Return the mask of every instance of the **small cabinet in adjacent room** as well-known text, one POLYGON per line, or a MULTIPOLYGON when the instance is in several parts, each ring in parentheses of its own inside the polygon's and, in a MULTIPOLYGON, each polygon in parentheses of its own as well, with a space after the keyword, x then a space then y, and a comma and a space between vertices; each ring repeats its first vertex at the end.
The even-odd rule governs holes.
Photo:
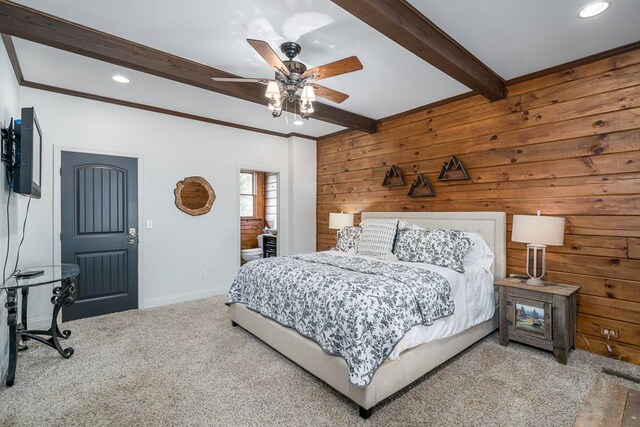
POLYGON ((263 237, 263 258, 273 257, 277 256, 277 236, 264 234, 263 237))

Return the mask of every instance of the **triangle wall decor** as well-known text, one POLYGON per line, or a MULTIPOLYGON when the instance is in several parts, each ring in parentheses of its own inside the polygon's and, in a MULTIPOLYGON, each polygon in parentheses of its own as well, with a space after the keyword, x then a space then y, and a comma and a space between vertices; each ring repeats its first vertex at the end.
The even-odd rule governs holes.
POLYGON ((412 183, 409 190, 408 195, 410 197, 426 197, 435 196, 435 192, 432 186, 427 177, 423 174, 419 173, 412 183))
POLYGON ((457 160, 456 156, 451 156, 448 162, 444 163, 442 168, 438 176, 438 181, 466 180, 470 178, 464 166, 461 161, 457 160))
POLYGON ((405 184, 404 176, 400 170, 396 165, 392 165, 386 173, 382 183, 382 186, 387 188, 404 186, 405 184))

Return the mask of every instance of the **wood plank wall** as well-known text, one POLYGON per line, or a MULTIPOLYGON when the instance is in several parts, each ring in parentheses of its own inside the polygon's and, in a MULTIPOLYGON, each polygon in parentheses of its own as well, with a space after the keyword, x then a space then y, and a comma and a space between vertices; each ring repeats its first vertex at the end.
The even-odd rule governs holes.
POLYGON ((257 248, 258 246, 257 236, 262 233, 265 223, 265 173, 261 172, 255 172, 256 176, 256 195, 255 218, 241 218, 241 249, 246 249, 257 248))
MULTIPOLYGON (((375 134, 368 134, 355 131, 318 141, 317 250, 325 250, 335 244, 335 232, 327 229, 329 212, 398 211, 506 211, 508 216, 509 241, 513 214, 533 214, 539 209, 543 214, 566 216, 565 246, 550 247, 547 255, 548 279, 580 285, 577 347, 607 355, 600 329, 606 326, 619 331, 619 337, 612 340, 614 357, 640 364, 640 49, 562 71, 510 85, 507 99, 494 102, 475 96, 383 121, 375 134), (384 189, 381 185, 384 173, 393 163, 401 168, 409 184, 419 172, 426 173, 436 192, 436 197, 413 199, 407 197, 408 186, 397 189, 384 189), (441 166, 453 154, 466 165, 471 177, 470 181, 438 182, 437 175, 441 166)), ((524 273, 525 245, 508 242, 508 273, 524 273)))
POLYGON ((265 173, 265 217, 266 225, 270 228, 277 228, 278 202, 278 175, 275 173, 265 173))

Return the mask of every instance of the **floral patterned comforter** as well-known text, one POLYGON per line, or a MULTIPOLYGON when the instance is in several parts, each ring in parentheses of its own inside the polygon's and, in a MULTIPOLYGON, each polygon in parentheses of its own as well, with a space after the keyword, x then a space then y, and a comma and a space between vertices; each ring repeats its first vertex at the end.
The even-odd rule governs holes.
POLYGON ((285 326, 294 328, 301 334, 319 344, 328 354, 342 356, 349 367, 349 381, 358 388, 368 385, 376 371, 409 329, 418 324, 430 325, 437 319, 453 314, 454 306, 450 284, 441 274, 424 269, 357 256, 339 256, 327 253, 311 254, 262 259, 247 263, 240 270, 229 291, 226 304, 243 303, 249 308, 285 326))

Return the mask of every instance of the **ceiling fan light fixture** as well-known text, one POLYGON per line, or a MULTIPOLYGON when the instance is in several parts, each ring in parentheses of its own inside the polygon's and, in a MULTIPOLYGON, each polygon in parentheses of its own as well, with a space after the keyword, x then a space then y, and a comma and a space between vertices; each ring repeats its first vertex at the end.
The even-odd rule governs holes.
MULTIPOLYGON (((286 110, 298 109, 302 120, 309 119, 309 115, 314 112, 313 104, 316 100, 315 90, 319 91, 319 97, 338 103, 345 101, 350 95, 322 86, 316 85, 317 81, 364 69, 356 55, 309 69, 305 64, 294 59, 301 52, 301 46, 294 42, 285 42, 280 47, 282 52, 287 56, 288 60, 283 61, 265 40, 247 39, 249 44, 265 61, 275 73, 275 77, 271 79, 261 78, 219 77, 211 77, 217 83, 258 83, 267 85, 265 96, 268 100, 268 108, 272 113, 273 117, 279 117, 282 112, 282 102, 287 103, 286 110)), ((288 115, 285 115, 285 119, 288 124, 288 115)))
POLYGON ((303 88, 301 95, 301 99, 304 103, 309 102, 317 100, 316 99, 315 93, 312 85, 308 84, 306 84, 303 88))
POLYGON ((301 100, 300 107, 300 112, 303 114, 308 116, 310 114, 314 112, 314 110, 313 105, 311 101, 307 101, 301 100))
POLYGON ((268 108, 271 112, 272 111, 282 110, 282 106, 280 98, 278 97, 279 98, 274 98, 269 101, 268 108))
POLYGON ((280 88, 277 82, 273 80, 272 80, 268 82, 267 89, 265 94, 265 98, 266 97, 272 100, 279 99, 280 97, 280 88))
POLYGON ((605 0, 603 1, 598 1, 592 2, 582 7, 578 13, 578 17, 584 19, 590 18, 598 15, 606 11, 611 5, 611 0, 605 0))

